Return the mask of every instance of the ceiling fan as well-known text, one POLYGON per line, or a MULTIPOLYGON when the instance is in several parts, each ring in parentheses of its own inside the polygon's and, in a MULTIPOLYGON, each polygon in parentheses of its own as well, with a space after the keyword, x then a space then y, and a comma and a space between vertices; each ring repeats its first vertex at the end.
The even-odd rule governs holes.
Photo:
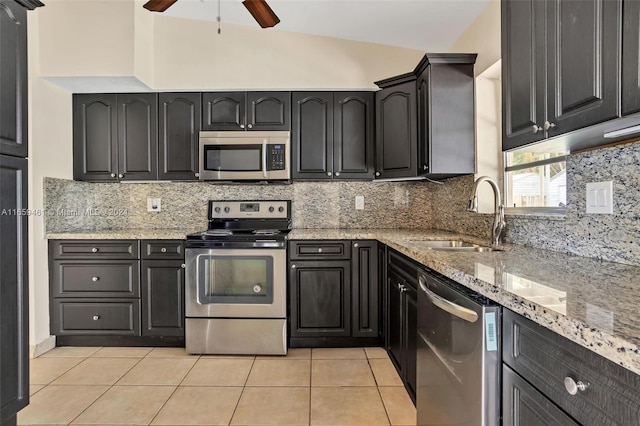
MULTIPOLYGON (((272 27, 279 23, 280 20, 270 7, 265 0, 244 0, 242 3, 262 28, 272 27)), ((178 0, 149 0, 142 6, 146 9, 155 12, 163 12, 175 3, 178 0)))

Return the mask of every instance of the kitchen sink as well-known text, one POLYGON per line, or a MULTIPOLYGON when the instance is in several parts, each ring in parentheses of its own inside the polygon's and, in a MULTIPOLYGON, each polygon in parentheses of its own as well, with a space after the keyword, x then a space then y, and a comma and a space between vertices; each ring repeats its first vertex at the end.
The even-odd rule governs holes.
POLYGON ((448 251, 477 252, 484 252, 499 251, 501 250, 490 247, 458 240, 415 240, 414 243, 425 248, 433 250, 448 251))

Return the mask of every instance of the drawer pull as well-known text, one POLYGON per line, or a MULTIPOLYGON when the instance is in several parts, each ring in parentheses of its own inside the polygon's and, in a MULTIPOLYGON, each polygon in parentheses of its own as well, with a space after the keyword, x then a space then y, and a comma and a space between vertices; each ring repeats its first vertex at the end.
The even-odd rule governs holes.
POLYGON ((160 251, 163 253, 166 253, 167 251, 167 249, 163 247, 163 249, 162 247, 160 251))
POLYGON ((184 264, 181 264, 181 268, 184 269, 186 268, 186 264, 182 263, 184 264))
POLYGON ((92 253, 96 253, 100 250, 99 249, 94 247, 94 248, 91 249, 92 253))
POLYGON ((318 248, 318 253, 322 253, 323 249, 322 251, 322 248, 318 248))
POLYGON ((99 279, 99 277, 95 276, 93 278, 92 276, 92 281, 95 282, 97 282, 99 279))
POLYGON ((589 386, 589 383, 585 383, 581 381, 576 382, 573 378, 567 376, 564 380, 564 384, 565 388, 570 395, 576 395, 579 391, 582 392, 586 390, 589 386))
POLYGON ((100 316, 99 315, 95 315, 91 318, 95 321, 96 321, 100 319, 100 316))

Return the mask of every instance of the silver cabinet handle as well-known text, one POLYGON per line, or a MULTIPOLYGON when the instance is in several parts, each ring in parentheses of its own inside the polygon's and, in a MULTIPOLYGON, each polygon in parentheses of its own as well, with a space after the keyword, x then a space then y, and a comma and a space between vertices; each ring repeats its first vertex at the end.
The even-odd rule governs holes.
POLYGON ((186 265, 185 264, 181 264, 181 268, 184 269, 186 268, 186 265))
POLYGON ((164 253, 168 252, 167 251, 167 249, 163 247, 162 249, 161 247, 161 252, 164 253))
POLYGON ((248 126, 246 126, 250 129, 254 127, 253 126, 252 124, 248 124, 248 126))
POLYGON ((379 176, 382 174, 380 172, 376 171, 375 174, 375 176, 379 176))
POLYGON ((533 134, 536 134, 543 130, 542 127, 539 126, 535 124, 532 127, 533 134))
POLYGON ((111 173, 110 175, 113 179, 114 177, 115 179, 116 175, 115 173, 111 173))
POLYGON ((118 177, 120 178, 124 178, 124 174, 119 174, 118 177))
POLYGON ((428 170, 428 166, 426 164, 424 165, 423 166, 423 170, 426 170, 424 171, 428 170))
POLYGON ((99 281, 99 277, 95 276, 93 278, 92 276, 92 281, 95 282, 99 281))
POLYGON ((291 266, 291 269, 295 269, 296 267, 295 263, 294 265, 293 263, 291 266))
POLYGON ((332 172, 327 172, 327 176, 332 176, 332 172))
POLYGON ((243 129, 245 128, 245 125, 244 124, 240 124, 240 128, 243 129))
POLYGON ((196 176, 194 177, 198 177, 201 175, 198 173, 193 174, 196 176))
POLYGON ((564 384, 565 388, 570 395, 576 395, 579 391, 582 392, 586 390, 589 386, 589 383, 585 383, 581 381, 576 382, 574 379, 567 375, 564 380, 564 384))
POLYGON ((474 311, 461 306, 446 299, 430 291, 427 287, 422 275, 419 279, 419 286, 425 293, 432 304, 449 313, 468 322, 475 323, 478 319, 478 314, 474 311))
POLYGON ((94 248, 91 249, 92 253, 96 253, 100 250, 99 249, 94 247, 94 248))
POLYGON ((340 175, 340 172, 336 172, 335 175, 337 177, 341 176, 340 175))
POLYGON ((100 319, 100 316, 99 315, 95 315, 91 318, 95 321, 96 321, 100 319))
POLYGON ((545 131, 547 131, 551 129, 556 127, 556 124, 548 121, 545 121, 543 125, 545 131))
POLYGON ((322 248, 318 248, 318 253, 322 253, 323 249, 322 248))
POLYGON ((359 245, 358 243, 354 243, 353 246, 354 247, 356 248, 360 246, 359 245))

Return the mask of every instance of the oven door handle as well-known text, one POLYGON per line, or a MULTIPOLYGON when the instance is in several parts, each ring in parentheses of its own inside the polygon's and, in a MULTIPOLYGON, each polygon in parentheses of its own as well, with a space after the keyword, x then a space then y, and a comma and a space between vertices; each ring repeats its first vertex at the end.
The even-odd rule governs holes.
POLYGON ((463 307, 436 294, 427 288, 424 277, 420 275, 419 280, 419 285, 421 289, 425 293, 432 304, 445 311, 455 316, 468 322, 473 323, 478 320, 478 314, 474 311, 463 307))
POLYGON ((264 138, 262 148, 262 169, 263 175, 265 179, 268 178, 267 167, 267 154, 268 140, 264 138))

